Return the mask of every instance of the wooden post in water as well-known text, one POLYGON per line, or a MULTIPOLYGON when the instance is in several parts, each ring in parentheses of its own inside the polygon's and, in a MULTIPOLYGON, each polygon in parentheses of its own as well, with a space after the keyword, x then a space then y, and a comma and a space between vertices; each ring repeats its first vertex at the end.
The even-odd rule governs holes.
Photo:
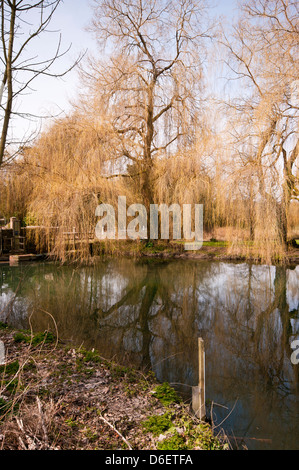
POLYGON ((192 387, 192 408, 195 414, 200 420, 204 420, 206 416, 205 399, 205 357, 204 342, 202 338, 198 338, 198 353, 199 379, 199 383, 197 387, 192 387))
POLYGON ((18 266, 19 264, 19 256, 17 255, 13 255, 9 256, 9 262, 10 266, 18 266))

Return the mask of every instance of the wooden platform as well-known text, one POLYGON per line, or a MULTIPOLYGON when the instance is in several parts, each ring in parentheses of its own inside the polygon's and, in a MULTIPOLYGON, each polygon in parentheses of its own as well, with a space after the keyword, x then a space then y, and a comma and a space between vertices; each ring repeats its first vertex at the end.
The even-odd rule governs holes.
POLYGON ((10 255, 8 260, 10 265, 13 266, 13 265, 17 265, 23 262, 37 261, 45 259, 46 257, 45 255, 27 254, 18 254, 16 255, 10 255))

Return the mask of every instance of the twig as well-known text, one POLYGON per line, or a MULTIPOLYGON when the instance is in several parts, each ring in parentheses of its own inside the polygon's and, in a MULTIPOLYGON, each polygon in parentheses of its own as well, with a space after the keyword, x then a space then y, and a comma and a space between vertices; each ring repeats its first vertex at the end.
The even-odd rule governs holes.
POLYGON ((21 437, 19 435, 18 438, 20 445, 21 446, 23 450, 27 450, 27 448, 24 443, 21 437))
POLYGON ((16 421, 20 430, 24 435, 26 439, 28 444, 28 448, 27 449, 21 437, 20 436, 18 437, 21 447, 25 450, 36 450, 36 445, 34 441, 31 437, 27 435, 24 428, 23 421, 17 417, 16 416, 16 421))
POLYGON ((220 424, 216 425, 214 429, 215 429, 222 426, 222 425, 229 417, 233 412, 237 404, 238 400, 239 399, 237 399, 233 407, 226 417, 223 420, 220 424))
POLYGON ((128 447, 131 450, 133 450, 130 444, 118 430, 108 421, 104 418, 105 417, 100 416, 100 419, 105 422, 108 426, 118 434, 128 447))
POLYGON ((38 396, 36 396, 36 399, 39 413, 40 417, 41 424, 44 436, 45 442, 48 449, 49 446, 49 442, 46 427, 44 421, 42 408, 40 400, 38 396))

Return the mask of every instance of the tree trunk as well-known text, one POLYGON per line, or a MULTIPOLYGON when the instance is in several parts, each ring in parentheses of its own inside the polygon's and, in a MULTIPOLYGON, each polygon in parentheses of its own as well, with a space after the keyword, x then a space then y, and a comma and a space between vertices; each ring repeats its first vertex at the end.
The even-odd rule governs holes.
POLYGON ((154 202, 152 182, 152 171, 153 167, 152 154, 152 148, 154 136, 154 90, 156 83, 155 73, 153 70, 154 77, 151 83, 148 88, 147 93, 147 98, 148 100, 146 114, 147 131, 146 131, 144 143, 143 166, 142 181, 141 188, 143 200, 143 204, 145 205, 147 212, 147 240, 150 240, 150 207, 154 202))
MULTIPOLYGON (((3 90, 1 92, 3 96, 4 86, 7 85, 7 103, 5 108, 4 119, 1 136, 0 145, 0 167, 3 162, 8 131, 9 124, 12 111, 13 94, 12 81, 12 62, 14 41, 15 35, 15 31, 16 11, 15 2, 12 2, 11 10, 11 14, 9 39, 9 43, 7 52, 6 69, 4 73, 4 77, 2 83, 3 90)), ((2 101, 2 95, 1 98, 2 101)))

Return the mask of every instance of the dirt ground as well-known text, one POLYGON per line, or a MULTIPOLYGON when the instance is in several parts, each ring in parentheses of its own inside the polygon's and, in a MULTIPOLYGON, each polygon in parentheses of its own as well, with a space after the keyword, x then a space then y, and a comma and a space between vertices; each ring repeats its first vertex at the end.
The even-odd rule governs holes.
POLYGON ((74 349, 69 346, 58 343, 53 335, 47 332, 35 336, 10 330, 6 325, 1 324, 0 339, 5 344, 6 356, 5 363, 0 369, 0 450, 181 450, 185 449, 200 450, 227 449, 229 445, 221 430, 217 430, 215 434, 210 423, 201 422, 191 413, 190 406, 184 403, 168 384, 159 384, 151 372, 138 371, 106 361, 97 352, 74 349))

